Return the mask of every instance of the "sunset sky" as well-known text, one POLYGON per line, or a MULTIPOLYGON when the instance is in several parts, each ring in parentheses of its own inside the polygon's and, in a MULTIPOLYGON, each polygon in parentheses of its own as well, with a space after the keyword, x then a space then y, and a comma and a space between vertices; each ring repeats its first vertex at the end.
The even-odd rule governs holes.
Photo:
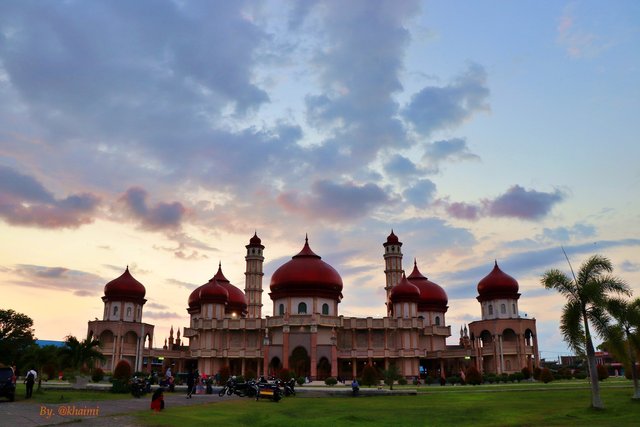
MULTIPOLYGON (((564 299, 539 285, 544 270, 556 267, 569 271, 561 246, 575 267, 595 252, 610 257, 618 274, 640 295, 640 1, 634 1, 283 1, 68 1, 0 1, 0 306, 30 315, 39 339, 62 340, 66 335, 87 336, 87 321, 103 315, 102 287, 128 268, 147 289, 143 320, 156 325, 155 343, 163 342, 172 324, 178 330, 188 325, 187 299, 191 290, 211 279, 220 261, 225 276, 244 290, 245 245, 256 230, 265 246, 265 290, 275 269, 300 250, 308 233, 310 247, 341 274, 344 284, 340 315, 381 317, 385 314, 383 244, 392 228, 403 243, 404 267, 410 272, 415 257, 423 274, 447 290, 453 345, 461 325, 480 318, 476 286, 497 260, 502 269, 520 282, 520 315, 537 318, 541 357, 553 359, 568 352, 557 328, 564 299)), ((271 314, 271 301, 265 292, 263 314, 271 314)))

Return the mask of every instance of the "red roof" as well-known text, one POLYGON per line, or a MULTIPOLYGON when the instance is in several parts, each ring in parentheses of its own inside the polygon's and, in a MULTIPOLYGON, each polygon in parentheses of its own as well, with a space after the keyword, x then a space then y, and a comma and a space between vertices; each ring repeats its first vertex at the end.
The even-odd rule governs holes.
POLYGON ((146 292, 146 288, 129 273, 128 266, 122 275, 106 284, 104 288, 104 299, 113 300, 126 300, 144 304, 145 300, 144 299, 146 292))
POLYGON ((382 245, 385 247, 392 244, 402 246, 402 245, 401 241, 400 243, 398 238, 394 233, 392 229, 391 232, 389 236, 387 237, 387 241, 382 245))
POLYGON ((477 287, 478 295, 477 299, 481 302, 487 300, 499 299, 501 298, 518 299, 520 295, 518 292, 519 288, 519 285, 516 279, 505 273, 499 268, 496 260, 493 270, 478 283, 477 287))
POLYGON ((202 286, 199 295, 199 299, 200 303, 227 304, 229 299, 229 292, 220 284, 214 278, 206 284, 202 286))
POLYGON ((393 287, 391 291, 390 298, 392 303, 403 302, 413 302, 417 303, 420 298, 420 291, 417 286, 410 282, 403 273, 403 277, 399 283, 393 287))
POLYGON ((342 297, 341 293, 343 286, 341 277, 333 267, 321 260, 321 257, 314 253, 309 246, 307 237, 305 239, 305 244, 302 250, 289 261, 278 268, 272 275, 270 286, 271 291, 270 295, 272 299, 290 296, 316 296, 332 298, 339 301, 342 297))
POLYGON ((407 279, 420 290, 420 298, 418 306, 418 311, 447 311, 448 297, 443 288, 437 284, 431 281, 426 277, 421 274, 417 266, 416 260, 414 260, 414 269, 407 279))
POLYGON ((230 281, 226 278, 222 272, 221 268, 221 264, 219 264, 219 268, 217 274, 210 280, 215 280, 228 291, 229 297, 227 309, 228 313, 233 311, 238 312, 238 314, 246 313, 247 309, 247 304, 246 300, 245 295, 240 289, 230 283, 230 281))
POLYGON ((254 236, 250 239, 249 246, 262 246, 261 243, 261 239, 257 236, 257 232, 254 232, 254 236))

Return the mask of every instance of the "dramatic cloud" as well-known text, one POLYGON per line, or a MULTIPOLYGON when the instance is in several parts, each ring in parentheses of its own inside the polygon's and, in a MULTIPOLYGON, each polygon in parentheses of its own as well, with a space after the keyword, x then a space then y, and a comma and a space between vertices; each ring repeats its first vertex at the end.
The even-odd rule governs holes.
POLYGON ((450 85, 443 87, 426 87, 412 97, 410 102, 402 111, 403 117, 412 124, 416 131, 424 135, 430 135, 435 131, 455 128, 471 117, 476 112, 489 110, 487 99, 489 95, 489 90, 486 84, 487 76, 486 72, 482 66, 473 64, 468 67, 467 71, 454 80, 450 85))
POLYGON ((488 215, 496 217, 510 217, 522 219, 533 220, 539 219, 545 216, 550 212, 554 205, 564 200, 565 195, 558 190, 552 193, 539 192, 534 190, 527 190, 518 185, 515 185, 508 189, 506 193, 492 200, 487 200, 484 202, 488 215))
POLYGON ((51 267, 35 265, 21 264, 9 271, 25 279, 13 282, 15 285, 33 288, 59 291, 64 292, 71 292, 75 295, 80 296, 91 296, 95 297, 101 295, 106 281, 101 277, 94 274, 62 267, 51 267))
POLYGON ((458 219, 471 220, 477 220, 481 214, 481 208, 478 206, 462 202, 455 202, 448 204, 446 204, 445 209, 447 213, 454 218, 458 219))
POLYGON ((139 187, 132 187, 126 191, 126 193, 120 197, 119 201, 123 204, 131 217, 139 222, 143 228, 151 230, 170 229, 174 229, 179 228, 186 210, 182 204, 178 202, 167 203, 165 202, 159 202, 153 206, 148 206, 147 199, 148 195, 147 191, 139 187))
POLYGON ((32 226, 46 228, 73 228, 93 222, 93 216, 101 200, 96 196, 89 193, 75 194, 62 199, 57 199, 40 183, 32 177, 20 173, 11 168, 0 165, 0 218, 11 224, 25 226, 32 226))
POLYGON ((289 211, 296 211, 317 219, 336 220, 343 220, 359 218, 364 216, 374 209, 382 204, 389 202, 390 198, 382 188, 372 183, 361 185, 350 182, 340 184, 325 180, 319 180, 312 185, 311 194, 302 196, 295 193, 284 193, 278 197, 280 206, 289 211))

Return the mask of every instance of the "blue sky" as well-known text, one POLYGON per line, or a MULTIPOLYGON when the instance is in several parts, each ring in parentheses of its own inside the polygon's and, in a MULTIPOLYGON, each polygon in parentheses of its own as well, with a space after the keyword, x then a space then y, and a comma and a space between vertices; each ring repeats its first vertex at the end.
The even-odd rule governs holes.
MULTIPOLYGON (((105 283, 119 275, 127 264, 147 289, 146 319, 157 325, 156 340, 187 323, 186 303, 190 290, 213 277, 219 261, 230 281, 243 289, 244 247, 256 229, 266 247, 265 289, 274 270, 300 249, 308 232, 312 248, 340 272, 345 283, 341 314, 359 316, 384 314, 382 244, 392 228, 404 243, 405 269, 417 258, 421 271, 449 292, 448 322, 454 331, 480 314, 475 285, 491 270, 494 260, 521 283, 521 311, 539 319, 539 339, 544 358, 567 352, 556 328, 563 299, 543 290, 538 282, 545 269, 567 266, 560 248, 562 244, 575 266, 595 252, 610 257, 617 273, 638 292, 640 273, 639 129, 640 93, 640 5, 635 1, 595 2, 347 1, 294 2, 90 1, 44 2, 0 2, 0 235, 0 285, 11 307, 33 317, 38 338, 54 339, 86 333, 86 321, 102 314, 101 292, 105 283)), ((272 310, 265 292, 265 312, 272 310)))

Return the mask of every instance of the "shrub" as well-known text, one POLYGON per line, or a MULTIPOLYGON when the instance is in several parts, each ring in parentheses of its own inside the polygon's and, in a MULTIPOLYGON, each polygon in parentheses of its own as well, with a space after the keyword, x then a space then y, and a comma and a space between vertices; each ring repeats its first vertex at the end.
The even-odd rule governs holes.
POLYGON ((548 368, 545 368, 541 370, 540 379, 542 381, 546 384, 554 380, 554 377, 552 373, 548 368))
POLYGON ((325 380, 325 384, 331 386, 333 386, 337 384, 337 379, 334 377, 327 377, 325 380))
POLYGON ((508 375, 508 381, 511 382, 516 382, 516 377, 515 373, 513 373, 508 375))
MULTIPOLYGON (((625 368, 625 378, 628 379, 632 379, 632 370, 631 365, 626 365, 625 368)), ((636 365, 636 377, 640 377, 640 365, 636 365)))
POLYGON ((518 373, 513 374, 515 378, 515 382, 516 380, 518 383, 523 380, 524 380, 524 375, 520 372, 516 372, 518 373))
POLYGON ((580 371, 575 371, 573 375, 576 379, 583 380, 587 378, 587 376, 586 372, 580 371))
POLYGON ((601 381, 602 381, 608 378, 609 376, 608 370, 607 370, 606 366, 602 365, 603 364, 598 364, 597 366, 597 370, 598 380, 601 381))
POLYGON ((112 385, 111 392, 114 393, 129 393, 130 391, 130 385, 129 380, 117 379, 113 379, 112 381, 112 385))
POLYGON ((99 382, 103 380, 105 375, 103 370, 102 369, 98 367, 99 368, 95 368, 91 377, 93 382, 99 382))
POLYGON ((225 384, 228 380, 230 376, 231 375, 229 366, 225 365, 226 366, 221 367, 218 373, 220 378, 220 382, 221 384, 225 384))
POLYGON ((367 386, 372 386, 377 384, 379 380, 379 376, 378 372, 374 366, 367 364, 364 368, 362 374, 362 385, 367 386))
POLYGON ((293 375, 289 369, 284 368, 279 370, 277 375, 278 379, 279 379, 285 382, 289 380, 293 375))
POLYGON ((113 378, 115 379, 127 381, 131 378, 132 371, 131 366, 128 361, 124 360, 120 360, 117 364, 114 370, 113 374, 113 378))
POLYGON ((496 381, 496 375, 493 373, 489 373, 485 375, 485 377, 486 381, 490 383, 495 383, 496 381))
POLYGON ((417 386, 420 385, 420 380, 418 378, 414 378, 412 382, 412 384, 417 386))
POLYGON ((302 386, 306 381, 305 377, 301 376, 300 376, 296 378, 296 383, 300 386, 302 386))
POLYGON ((506 373, 501 373, 499 380, 505 383, 509 381, 509 375, 506 373))
POLYGON ((536 367, 533 372, 533 378, 537 381, 541 380, 540 379, 541 374, 542 370, 538 367, 536 367))
POLYGON ((452 376, 447 377, 446 381, 450 384, 460 384, 462 380, 461 379, 459 376, 454 375, 452 376))
POLYGON ((65 368, 63 371, 63 380, 68 381, 74 381, 76 377, 76 373, 74 369, 72 368, 65 368))
POLYGON ((476 385, 478 385, 482 383, 482 375, 475 366, 471 365, 466 371, 465 374, 465 380, 467 384, 476 385))
POLYGON ((402 377, 398 379, 398 384, 401 385, 407 385, 408 382, 406 378, 402 377))
POLYGON ((527 367, 523 367, 521 371, 522 375, 523 375, 523 379, 527 380, 531 378, 531 370, 527 367))
POLYGON ((441 376, 439 379, 440 385, 443 386, 446 384, 447 380, 443 377, 441 376))

